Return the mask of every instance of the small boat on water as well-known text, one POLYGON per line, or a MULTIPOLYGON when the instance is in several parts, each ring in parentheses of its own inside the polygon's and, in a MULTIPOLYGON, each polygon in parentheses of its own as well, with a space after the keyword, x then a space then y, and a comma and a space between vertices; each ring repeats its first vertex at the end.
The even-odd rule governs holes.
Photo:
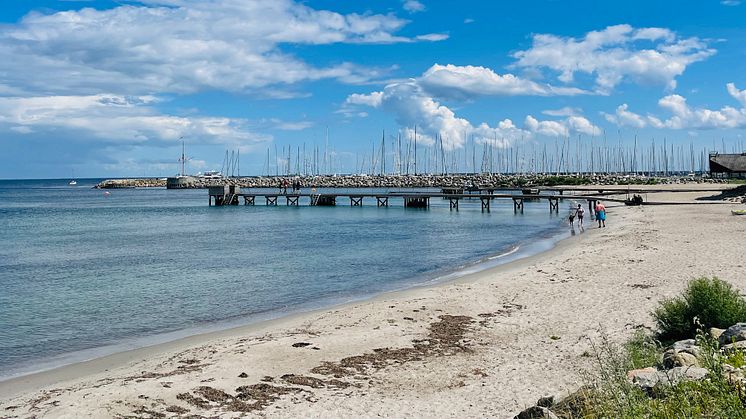
POLYGON ((224 177, 221 171, 206 171, 203 173, 198 173, 197 177, 205 179, 221 179, 224 177))
POLYGON ((74 180, 70 180, 68 184, 68 185, 72 186, 76 186, 77 184, 76 180, 72 179, 74 180))
POLYGON ((746 215, 746 210, 733 210, 731 211, 732 215, 746 215))

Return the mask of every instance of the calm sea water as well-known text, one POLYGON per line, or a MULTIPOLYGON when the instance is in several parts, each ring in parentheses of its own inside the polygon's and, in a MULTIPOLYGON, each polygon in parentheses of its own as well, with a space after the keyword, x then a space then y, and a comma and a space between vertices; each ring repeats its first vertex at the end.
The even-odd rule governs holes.
POLYGON ((479 201, 462 201, 460 212, 448 211, 448 201, 433 200, 430 210, 404 209, 400 200, 391 199, 390 208, 377 208, 373 200, 361 208, 350 208, 342 198, 336 207, 269 207, 263 206, 209 207, 206 190, 114 189, 108 197, 100 190, 91 189, 97 180, 80 180, 76 188, 67 185, 67 180, 0 181, 0 378, 209 330, 279 316, 286 313, 321 307, 454 276, 454 271, 473 270, 477 262, 492 264, 509 259, 495 256, 512 252, 512 257, 546 247, 565 229, 557 216, 550 216, 547 202, 526 203, 525 214, 513 215, 512 201, 496 201, 490 213, 481 213, 479 201))

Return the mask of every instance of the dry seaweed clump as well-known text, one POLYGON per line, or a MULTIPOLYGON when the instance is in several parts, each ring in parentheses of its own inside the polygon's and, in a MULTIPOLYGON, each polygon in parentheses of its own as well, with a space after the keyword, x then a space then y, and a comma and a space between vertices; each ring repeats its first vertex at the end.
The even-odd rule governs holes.
POLYGON ((236 388, 236 395, 232 395, 222 390, 207 386, 200 386, 191 393, 182 393, 176 396, 178 399, 201 409, 221 408, 229 411, 238 412, 250 412, 260 410, 277 400, 284 394, 301 392, 303 389, 292 387, 276 386, 264 383, 249 385, 236 388))
MULTIPOLYGON (((304 375, 286 374, 278 378, 291 386, 273 385, 274 377, 263 377, 262 382, 238 387, 233 394, 208 386, 200 386, 190 392, 177 394, 177 399, 197 408, 206 410, 215 409, 239 413, 261 411, 285 395, 302 393, 313 396, 312 389, 343 389, 356 385, 338 378, 349 377, 357 379, 371 372, 390 366, 423 359, 432 356, 448 356, 472 351, 465 339, 474 321, 471 317, 463 316, 441 315, 438 320, 430 325, 428 334, 424 339, 414 340, 412 347, 398 348, 378 348, 369 353, 344 358, 337 362, 325 362, 311 370, 311 373, 333 378, 322 378, 304 375)), ((171 405, 170 409, 179 408, 171 405)), ((174 409, 168 412, 177 413, 174 409)))
POLYGON ((466 316, 441 315, 438 322, 431 323, 429 333, 426 339, 416 341, 412 347, 402 348, 382 348, 374 349, 373 352, 344 358, 338 362, 325 362, 311 370, 312 373, 323 375, 330 375, 338 378, 365 374, 370 370, 379 370, 390 365, 422 360, 427 356, 443 356, 472 351, 463 341, 465 335, 473 322, 473 318, 466 316))

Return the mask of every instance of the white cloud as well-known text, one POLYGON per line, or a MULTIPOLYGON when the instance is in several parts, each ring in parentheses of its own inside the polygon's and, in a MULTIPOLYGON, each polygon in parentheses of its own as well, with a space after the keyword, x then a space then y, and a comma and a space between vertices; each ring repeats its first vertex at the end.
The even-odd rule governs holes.
POLYGON ((594 76, 597 91, 607 94, 616 86, 626 80, 641 83, 662 84, 674 89, 677 77, 682 74, 689 65, 712 56, 717 51, 708 47, 706 42, 695 37, 681 38, 667 28, 634 28, 629 25, 616 25, 597 31, 588 32, 583 38, 564 37, 548 34, 534 34, 532 48, 513 54, 517 61, 513 66, 532 70, 549 69, 560 73, 558 79, 565 83, 573 82, 575 73, 586 73, 594 76))
POLYGON ((229 144, 249 148, 255 145, 271 140, 270 136, 256 134, 248 130, 246 120, 218 117, 187 117, 168 115, 157 112, 151 105, 156 102, 156 98, 148 96, 132 97, 107 94, 85 96, 54 96, 21 98, 15 97, 0 97, 0 129, 6 127, 21 134, 42 133, 59 138, 93 139, 99 142, 119 144, 140 144, 155 142, 172 142, 182 137, 205 143, 229 144))
POLYGON ((436 97, 465 99, 477 96, 507 96, 524 95, 547 96, 584 94, 582 90, 574 88, 555 87, 520 78, 512 74, 501 75, 488 68, 480 66, 458 66, 450 64, 446 65, 434 64, 418 80, 419 84, 427 91, 436 97))
POLYGON ((418 40, 434 42, 445 40, 449 38, 449 34, 439 33, 430 33, 432 34, 419 35, 415 37, 418 40))
POLYGON ((700 129, 723 128, 738 128, 746 126, 746 109, 736 109, 727 105, 719 110, 712 110, 704 108, 692 108, 688 106, 685 98, 679 95, 670 95, 660 99, 658 103, 660 107, 667 110, 673 114, 670 118, 662 122, 664 127, 674 129, 686 129, 693 128, 700 129))
POLYGON ((728 93, 734 98, 742 104, 742 106, 746 107, 746 89, 744 90, 739 91, 736 87, 734 83, 728 83, 726 86, 728 93))
POLYGON ((571 116, 566 119, 566 124, 569 130, 576 133, 580 133, 590 135, 596 135, 601 132, 600 128, 592 124, 589 120, 584 117, 580 116, 571 116))
POLYGON ((345 102, 346 104, 357 105, 361 105, 373 107, 379 107, 381 104, 383 96, 383 92, 373 92, 369 94, 352 94, 348 96, 345 102))
POLYGON ((271 128, 287 131, 299 131, 307 129, 314 126, 314 122, 305 120, 299 121, 285 121, 278 118, 269 118, 271 119, 265 120, 271 128))
POLYGON ((468 138, 474 137, 477 142, 492 141, 497 137, 498 145, 504 145, 530 134, 515 126, 510 119, 501 120, 494 128, 485 123, 474 125, 466 119, 457 117, 451 109, 439 103, 432 97, 414 80, 388 84, 382 92, 376 92, 370 95, 359 95, 351 96, 348 101, 380 108, 385 111, 393 114, 398 124, 404 128, 405 135, 413 135, 412 128, 417 125, 418 140, 425 144, 433 144, 435 136, 441 136, 444 148, 450 150, 464 147, 468 138))
POLYGON ((740 90, 732 83, 727 83, 727 92, 742 105, 740 109, 729 106, 725 106, 718 110, 713 110, 705 108, 693 108, 688 105, 686 98, 676 94, 665 96, 658 101, 658 106, 669 112, 671 115, 667 120, 651 115, 644 117, 627 110, 627 104, 619 106, 615 115, 604 114, 607 120, 617 124, 641 128, 645 126, 650 126, 654 128, 683 129, 723 129, 746 128, 746 90, 740 90))
POLYGON ((463 23, 466 24, 470 24, 475 22, 475 20, 471 18, 468 18, 464 19, 463 23))
POLYGON ((620 126, 626 126, 638 128, 642 128, 647 125, 645 119, 641 116, 628 110, 628 106, 626 103, 617 107, 614 115, 602 112, 602 114, 606 120, 620 126))
POLYGON ((443 40, 445 35, 435 34, 406 37, 396 34, 408 22, 391 14, 342 14, 313 8, 292 0, 171 0, 139 2, 106 10, 86 9, 48 14, 30 13, 17 24, 0 26, 0 86, 9 86, 39 95, 86 95, 104 91, 125 94, 161 93, 165 92, 186 93, 213 89, 244 92, 312 80, 331 79, 352 83, 368 80, 376 75, 373 71, 346 62, 327 66, 314 66, 283 50, 284 44, 307 45, 342 43, 386 43, 443 40))
POLYGON ((741 4, 741 0, 721 0, 720 4, 727 6, 737 6, 741 4))
POLYGON ((485 124, 473 124, 466 119, 457 117, 451 109, 437 101, 444 99, 464 100, 482 96, 506 96, 525 95, 542 96, 583 94, 587 92, 574 88, 557 88, 517 77, 511 74, 500 75, 488 68, 477 66, 463 66, 434 64, 419 78, 393 82, 386 86, 383 91, 366 94, 350 94, 338 112, 351 116, 355 115, 355 106, 367 106, 381 109, 394 115, 398 124, 406 129, 418 124, 424 144, 431 143, 436 135, 442 135, 444 147, 450 149, 463 147, 467 138, 474 136, 477 142, 498 140, 499 145, 506 146, 519 138, 530 137, 532 132, 545 135, 566 135, 570 132, 592 133, 599 129, 584 118, 576 114, 580 112, 570 108, 549 112, 564 112, 567 118, 561 121, 538 121, 531 117, 527 118, 527 131, 516 127, 510 119, 503 119, 495 128, 485 124))
POLYGON ((582 114, 582 109, 578 108, 570 107, 563 107, 563 108, 552 110, 546 110, 542 111, 543 114, 551 116, 572 116, 582 114))
POLYGON ((566 126, 560 122, 556 121, 539 121, 529 114, 524 121, 525 128, 529 131, 541 135, 556 137, 566 137, 569 133, 569 132, 566 126))
POLYGON ((403 3, 402 8, 407 11, 411 13, 415 13, 424 11, 426 8, 423 3, 420 2, 416 0, 404 0, 403 3))
POLYGON ((530 132, 535 134, 553 137, 566 137, 572 133, 580 133, 590 135, 596 135, 601 132, 600 128, 592 124, 589 120, 584 117, 575 115, 569 117, 563 120, 550 120, 540 121, 528 114, 524 121, 525 128, 530 132))

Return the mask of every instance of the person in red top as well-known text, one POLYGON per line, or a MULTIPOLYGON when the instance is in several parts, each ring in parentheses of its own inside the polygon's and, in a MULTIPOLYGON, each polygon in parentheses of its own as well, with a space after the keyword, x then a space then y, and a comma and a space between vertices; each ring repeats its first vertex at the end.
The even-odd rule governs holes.
POLYGON ((595 207, 596 218, 598 222, 598 227, 601 228, 603 223, 603 227, 605 227, 606 214, 606 210, 604 205, 603 205, 601 201, 598 201, 595 207))

